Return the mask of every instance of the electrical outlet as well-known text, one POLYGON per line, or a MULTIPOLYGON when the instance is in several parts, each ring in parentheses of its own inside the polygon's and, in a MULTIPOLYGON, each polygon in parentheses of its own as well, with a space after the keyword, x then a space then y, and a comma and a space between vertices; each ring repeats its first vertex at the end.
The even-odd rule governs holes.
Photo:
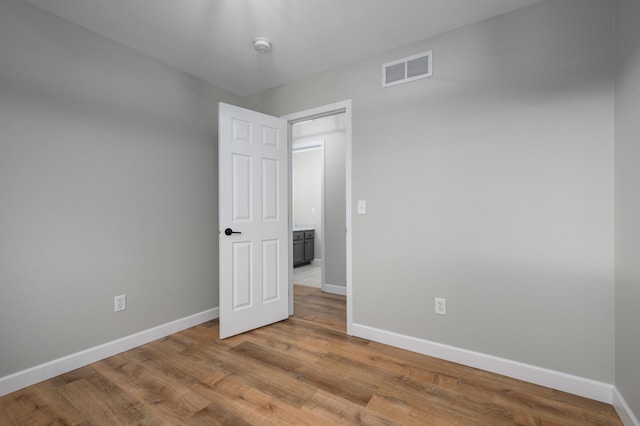
POLYGON ((121 295, 115 296, 114 301, 114 312, 122 311, 126 310, 126 296, 127 295, 123 294, 121 295))
POLYGON ((436 297, 435 300, 435 313, 438 314, 442 315, 446 315, 446 299, 444 298, 440 298, 436 297))

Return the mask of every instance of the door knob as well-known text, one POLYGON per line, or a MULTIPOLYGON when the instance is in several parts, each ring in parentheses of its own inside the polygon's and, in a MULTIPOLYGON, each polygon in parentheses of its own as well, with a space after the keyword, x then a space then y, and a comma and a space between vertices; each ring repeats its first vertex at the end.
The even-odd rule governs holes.
POLYGON ((241 232, 235 231, 234 231, 230 228, 226 228, 224 232, 225 234, 225 235, 229 236, 233 234, 241 234, 241 232))

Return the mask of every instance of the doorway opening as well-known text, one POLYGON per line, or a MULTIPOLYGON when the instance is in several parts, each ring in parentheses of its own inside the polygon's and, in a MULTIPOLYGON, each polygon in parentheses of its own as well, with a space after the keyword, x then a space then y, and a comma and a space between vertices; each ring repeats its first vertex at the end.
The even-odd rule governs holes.
MULTIPOLYGON (((293 241, 294 225, 313 225, 315 229, 319 229, 317 242, 314 246, 319 252, 318 262, 321 266, 321 287, 324 292, 346 295, 347 327, 347 334, 351 334, 352 322, 352 254, 351 225, 352 221, 351 168, 352 136, 351 123, 351 100, 340 102, 283 116, 288 123, 289 157, 289 213, 290 221, 289 225, 290 241, 293 241), (320 192, 324 193, 320 202, 316 201, 316 205, 303 204, 294 210, 295 163, 294 156, 321 150, 324 157, 322 187, 320 192), (342 135, 342 143, 332 138, 338 134, 342 135)), ((293 315, 294 308, 293 297, 293 254, 289 262, 289 314, 293 315)))
MULTIPOLYGON (((325 258, 326 237, 325 184, 325 139, 315 140, 303 135, 309 135, 313 138, 318 132, 317 128, 310 129, 307 123, 317 125, 314 120, 293 124, 292 157, 293 217, 293 266, 294 284, 298 284, 325 290, 325 258)), ((346 284, 344 273, 341 281, 346 284)))

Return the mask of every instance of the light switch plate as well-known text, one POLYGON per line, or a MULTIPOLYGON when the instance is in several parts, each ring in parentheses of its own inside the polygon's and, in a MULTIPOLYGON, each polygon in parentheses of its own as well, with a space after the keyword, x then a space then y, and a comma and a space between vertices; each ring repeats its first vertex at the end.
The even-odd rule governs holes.
POLYGON ((357 213, 360 214, 366 214, 366 200, 358 200, 357 203, 357 213))

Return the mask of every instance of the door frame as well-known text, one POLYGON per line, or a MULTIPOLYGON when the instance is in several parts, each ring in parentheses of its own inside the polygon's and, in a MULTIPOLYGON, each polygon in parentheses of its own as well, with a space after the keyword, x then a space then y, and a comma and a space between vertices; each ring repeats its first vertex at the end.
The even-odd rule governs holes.
MULTIPOLYGON (((320 241, 321 287, 322 291, 326 291, 325 286, 325 184, 324 180, 325 176, 325 143, 324 139, 317 139, 304 142, 292 143, 292 159, 296 152, 314 151, 315 150, 320 151, 321 159, 321 178, 320 195, 321 199, 320 204, 320 214, 321 216, 319 237, 320 241)), ((293 188, 296 186, 293 178, 294 168, 292 163, 291 168, 292 180, 291 178, 292 190, 291 204, 293 205, 295 197, 293 193, 293 188)), ((293 207, 292 208, 291 218, 293 218, 293 207)), ((316 231, 315 231, 318 236, 317 229, 316 231)), ((295 224, 293 221, 292 226, 295 224)))
MULTIPOLYGON (((288 145, 289 179, 288 185, 289 201, 289 241, 292 242, 293 236, 293 225, 292 152, 292 125, 304 121, 344 113, 345 117, 345 130, 346 142, 345 163, 346 223, 346 293, 347 335, 353 335, 353 304, 352 253, 352 145, 352 100, 346 100, 293 113, 280 116, 287 121, 288 133, 287 141, 288 145)), ((289 314, 293 315, 294 311, 293 294, 293 259, 292 250, 290 250, 288 274, 289 278, 289 314)))

